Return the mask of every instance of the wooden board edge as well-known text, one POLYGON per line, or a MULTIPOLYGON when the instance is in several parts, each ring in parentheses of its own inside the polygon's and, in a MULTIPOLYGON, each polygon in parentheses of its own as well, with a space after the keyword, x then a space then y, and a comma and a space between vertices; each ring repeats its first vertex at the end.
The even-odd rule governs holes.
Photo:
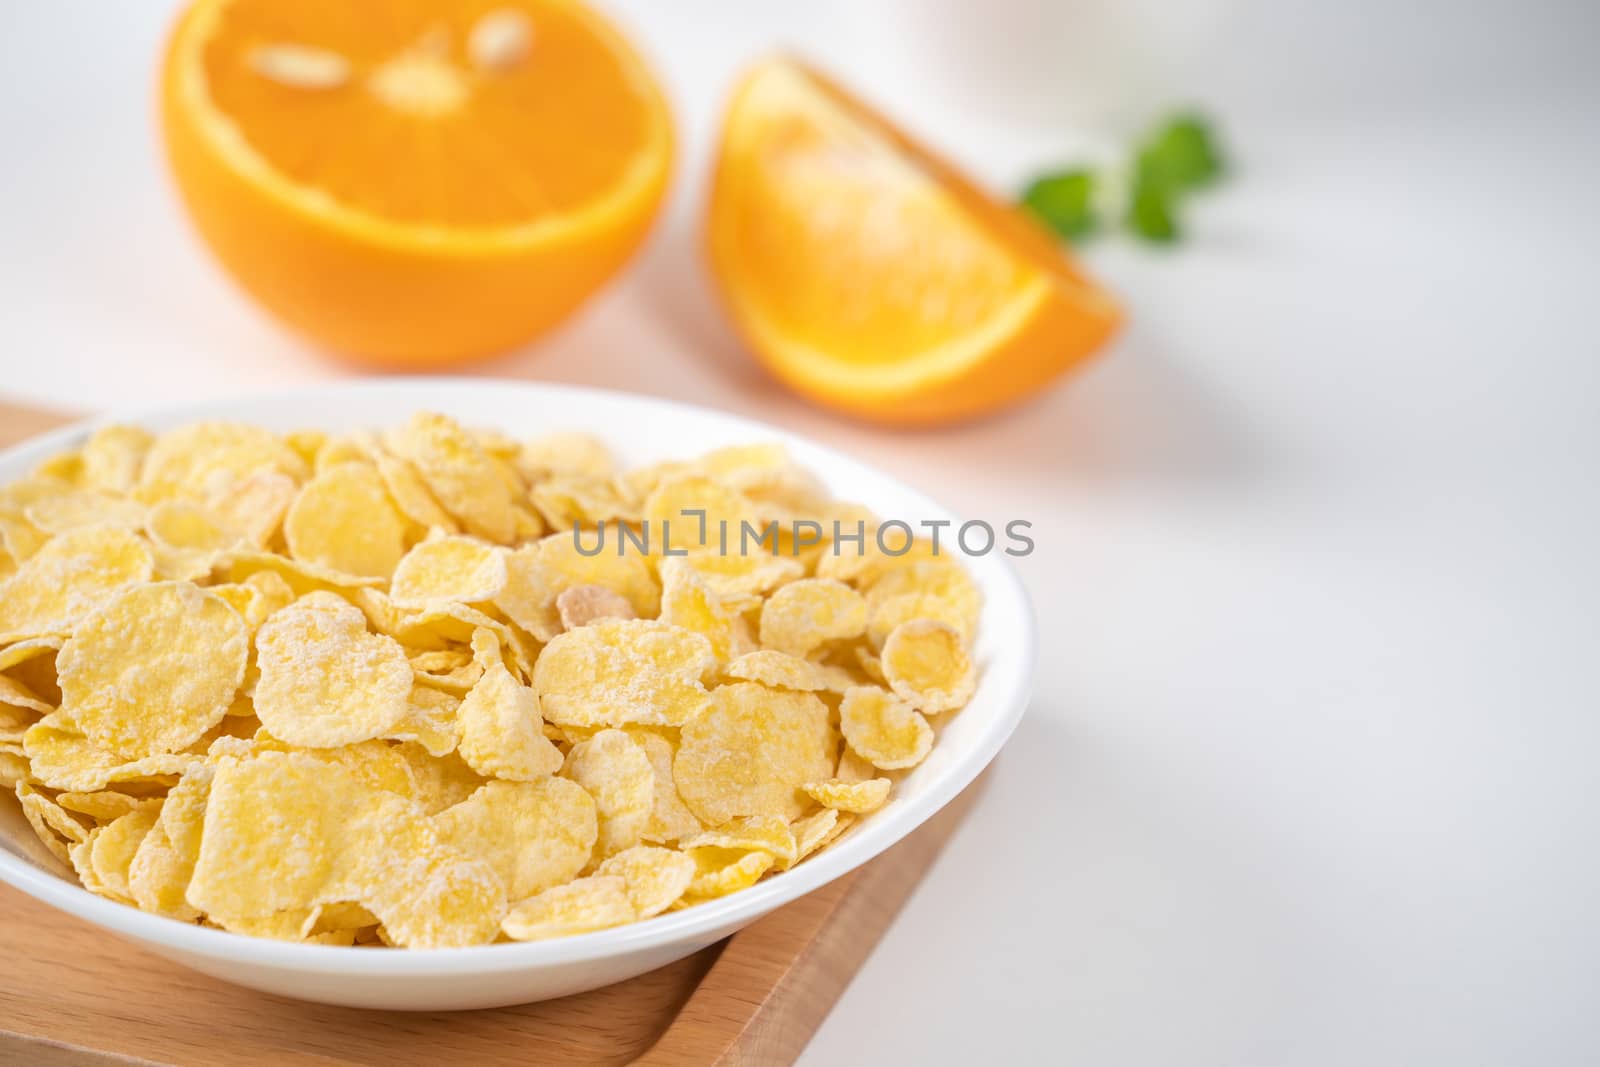
POLYGON ((642 1067, 731 1067, 794 1062, 927 871, 987 783, 985 774, 908 838, 831 887, 801 898, 735 935, 663 1035, 636 1063, 642 1067), (793 948, 797 934, 805 947, 797 954, 793 948))
POLYGON ((74 420, 77 416, 64 412, 29 406, 15 401, 0 401, 0 423, 4 428, 4 443, 1 447, 8 447, 36 435, 59 427, 74 420))

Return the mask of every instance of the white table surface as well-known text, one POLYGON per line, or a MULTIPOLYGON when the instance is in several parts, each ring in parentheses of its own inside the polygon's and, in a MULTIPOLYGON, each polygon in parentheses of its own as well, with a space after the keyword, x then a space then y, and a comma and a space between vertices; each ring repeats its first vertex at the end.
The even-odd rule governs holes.
MULTIPOLYGON (((1044 634, 1035 701, 982 801, 814 1040, 805 1063, 1052 1062, 1113 1065, 1582 1064, 1600 1061, 1596 813, 1600 384, 1595 294, 1600 80, 1590 54, 1600 21, 1593 4, 1243 3, 1185 83, 1223 118, 1240 160, 1238 177, 1194 210, 1194 239, 1171 256, 1104 244, 1087 259, 1130 303, 1134 324, 1108 358, 1021 412, 945 433, 878 433, 803 406, 753 371, 712 312, 700 271, 686 269, 715 104, 737 63, 776 41, 804 44, 990 180, 1010 185, 1056 145, 1052 136, 964 118, 869 57, 894 45, 853 35, 835 3, 613 3, 632 20, 672 86, 688 147, 670 218, 634 271, 558 336, 483 373, 625 387, 741 411, 833 441, 923 486, 970 516, 1032 519, 1039 550, 1023 563, 1044 634)), ((0 48, 0 391, 74 409, 155 403, 344 375, 263 321, 219 276, 183 227, 165 183, 150 125, 152 64, 170 4, 13 4, 0 48)))

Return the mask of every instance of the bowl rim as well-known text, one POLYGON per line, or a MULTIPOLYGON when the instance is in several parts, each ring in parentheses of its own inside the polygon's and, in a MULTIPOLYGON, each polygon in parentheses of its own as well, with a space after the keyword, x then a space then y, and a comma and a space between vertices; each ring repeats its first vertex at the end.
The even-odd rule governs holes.
MULTIPOLYGON (((975 571, 987 603, 1005 606, 1016 637, 986 663, 977 692, 991 691, 998 710, 988 728, 910 804, 890 803, 835 846, 777 876, 716 900, 606 930, 541 941, 395 951, 369 951, 260 938, 175 920, 97 896, 0 846, 0 880, 36 899, 117 934, 189 955, 261 968, 360 977, 437 977, 497 974, 606 959, 702 937, 749 922, 854 870, 909 836, 975 780, 1013 733, 1028 705, 1036 652, 1035 613, 1015 569, 1002 553, 990 552, 975 571)), ((928 519, 951 521, 957 529, 962 518, 902 480, 798 433, 742 415, 670 399, 610 389, 486 377, 414 376, 401 379, 363 378, 258 392, 238 393, 176 405, 154 405, 82 419, 0 450, 0 470, 26 467, 78 443, 97 427, 115 423, 160 426, 212 418, 249 419, 223 413, 243 406, 294 407, 348 395, 394 402, 397 416, 459 398, 467 404, 481 391, 538 393, 554 399, 663 409, 680 417, 713 420, 752 440, 775 439, 804 453, 826 483, 830 470, 891 484, 928 519)))

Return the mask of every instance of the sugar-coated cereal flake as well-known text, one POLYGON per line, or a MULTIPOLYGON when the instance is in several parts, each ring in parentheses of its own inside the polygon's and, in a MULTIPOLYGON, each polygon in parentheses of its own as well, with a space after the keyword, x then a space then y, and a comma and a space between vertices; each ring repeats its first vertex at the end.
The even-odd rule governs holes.
POLYGON ((518 901, 575 878, 589 863, 598 832, 595 802, 582 787, 564 778, 548 777, 526 782, 490 781, 469 797, 433 817, 443 841, 489 864, 501 878, 510 901, 518 901))
POLYGON ((502 545, 510 541, 516 530, 512 490, 503 479, 497 466, 470 433, 444 415, 419 412, 392 440, 400 456, 412 463, 437 502, 470 533, 502 545))
POLYGON ((710 643, 712 654, 720 663, 735 659, 755 647, 745 619, 724 596, 714 591, 699 573, 684 558, 669 558, 662 563, 663 584, 661 620, 671 625, 700 634, 710 643))
POLYGON ((863 781, 847 782, 836 779, 806 784, 803 788, 806 793, 825 807, 855 814, 865 814, 877 810, 887 801, 893 784, 889 778, 875 778, 863 781))
POLYGON ((681 744, 674 763, 674 776, 686 805, 704 822, 714 826, 745 816, 777 815, 789 820, 799 817, 807 807, 799 786, 831 775, 836 755, 836 742, 826 706, 814 694, 774 690, 752 682, 718 686, 706 710, 683 727, 681 744))
POLYGON ((708 642, 701 635, 654 620, 604 620, 559 635, 546 646, 534 666, 533 682, 546 718, 563 726, 597 726, 631 724, 682 725, 699 713, 707 697, 701 678, 715 665, 708 642))
POLYGON ((840 728, 850 749, 878 768, 886 770, 903 769, 920 763, 931 749, 934 741, 933 730, 924 717, 897 694, 893 694, 875 686, 860 686, 846 691, 840 705, 840 728))
POLYGON ((885 678, 896 693, 924 712, 937 713, 961 707, 971 697, 975 684, 975 671, 961 636, 950 625, 934 620, 916 619, 898 625, 885 642, 881 657, 885 678))
POLYGON ((159 434, 146 454, 136 494, 147 503, 182 497, 206 504, 228 492, 238 482, 262 470, 281 472, 298 482, 310 474, 303 459, 276 435, 258 427, 226 422, 205 422, 182 426, 159 434))
POLYGON ((122 527, 102 525, 78 528, 54 537, 23 562, 15 574, 6 580, 0 600, 0 644, 12 639, 64 632, 123 587, 149 580, 155 564, 148 545, 134 533, 122 527))
POLYGON ((760 639, 763 646, 802 657, 828 641, 853 638, 862 633, 866 625, 866 604, 861 595, 840 581, 812 578, 798 580, 778 588, 766 601, 761 610, 760 639))
POLYGON ((413 675, 403 649, 393 638, 367 632, 362 611, 331 593, 317 591, 270 616, 257 633, 258 660, 261 674, 255 693, 256 713, 274 736, 291 744, 313 747, 331 747, 386 735, 409 712, 413 675))
POLYGON ((488 602, 501 592, 507 581, 506 552, 502 549, 467 536, 447 536, 418 544, 408 552, 395 569, 389 595, 396 605, 403 608, 425 608, 448 603, 471 604, 488 602))
POLYGON ((626 733, 618 729, 603 729, 588 739, 573 745, 561 770, 562 775, 580 785, 594 798, 599 820, 599 834, 595 847, 596 858, 603 859, 639 844, 654 809, 655 773, 647 755, 626 733))
POLYGON ((691 836, 679 842, 679 847, 687 851, 705 847, 749 851, 761 850, 768 853, 781 865, 792 864, 796 858, 797 846, 796 838, 786 819, 777 815, 745 817, 691 836))
POLYGON ((554 887, 515 906, 504 918, 501 930, 512 940, 529 941, 568 936, 605 929, 633 921, 636 914, 626 879, 616 875, 594 875, 554 887))
POLYGON ((687 853, 696 865, 697 873, 687 889, 686 897, 702 900, 722 897, 749 887, 776 864, 776 858, 765 850, 747 851, 708 846, 693 849, 687 853))
POLYGON ((628 727, 625 731, 645 753, 651 764, 655 779, 652 812, 642 836, 645 841, 655 843, 669 843, 703 829, 702 823, 684 804, 673 778, 673 763, 677 747, 675 741, 650 728, 628 727))
POLYGON ((631 602, 620 594, 602 585, 590 583, 572 586, 562 591, 556 598, 556 605, 563 628, 569 630, 606 618, 621 619, 631 619, 637 617, 631 602))
POLYGON ((248 635, 239 614, 219 597, 189 583, 157 583, 130 588, 111 600, 78 626, 57 657, 64 713, 92 744, 129 759, 177 751, 191 744, 222 719, 243 680, 248 652, 248 635))
POLYGON ((695 862, 682 852, 664 848, 641 845, 618 852, 602 862, 596 872, 597 876, 618 876, 624 879, 637 919, 648 918, 664 911, 680 899, 697 873, 695 862))
POLYGON ((344 462, 322 471, 300 488, 284 519, 284 533, 290 554, 297 559, 355 575, 390 578, 405 552, 405 520, 394 506, 374 466, 363 462, 344 462))
POLYGON ((459 732, 459 752, 469 765, 483 776, 522 781, 528 781, 552 774, 561 768, 563 756, 553 743, 544 736, 538 700, 533 689, 518 682, 503 665, 496 663, 488 668, 462 701, 456 713, 459 732))
POLYGON ((729 678, 758 682, 769 687, 808 691, 829 690, 829 677, 818 663, 768 648, 744 654, 726 665, 723 672, 729 678))

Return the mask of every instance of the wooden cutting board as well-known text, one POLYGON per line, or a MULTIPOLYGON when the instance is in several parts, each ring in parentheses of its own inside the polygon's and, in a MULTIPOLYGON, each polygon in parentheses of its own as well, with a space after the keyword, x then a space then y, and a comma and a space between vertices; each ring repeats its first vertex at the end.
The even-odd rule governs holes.
MULTIPOLYGON (((788 1063, 799 1054, 972 804, 983 784, 982 778, 927 824, 872 863, 775 912, 715 946, 649 974, 586 994, 519 1007, 456 1013, 388 1013, 308 1004, 234 987, 156 957, 0 885, 0 1065, 154 1064, 219 1066, 271 1063, 403 1065, 451 1062, 469 1065, 641 1063, 663 1067, 788 1063)), ((64 422, 62 415, 0 402, 0 447, 64 422)))

